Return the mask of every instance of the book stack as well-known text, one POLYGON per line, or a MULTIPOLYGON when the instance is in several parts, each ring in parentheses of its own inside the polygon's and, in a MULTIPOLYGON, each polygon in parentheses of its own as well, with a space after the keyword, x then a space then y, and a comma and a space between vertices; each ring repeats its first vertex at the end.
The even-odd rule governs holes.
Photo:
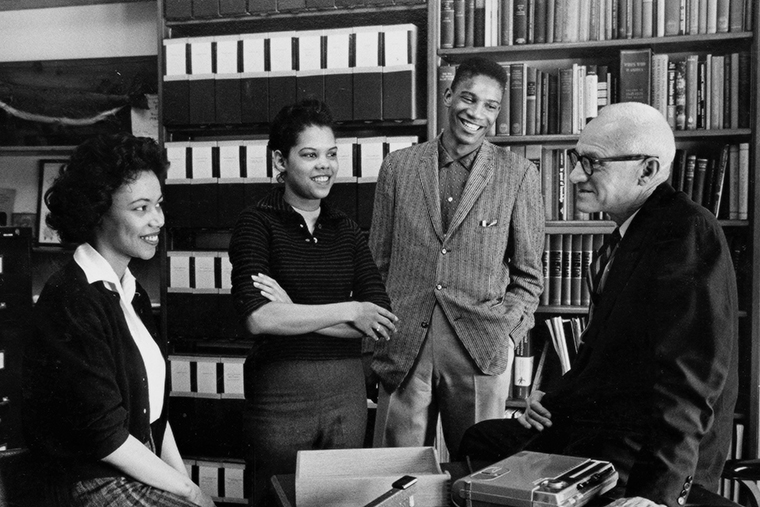
POLYGON ((441 49, 457 48, 596 41, 751 31, 753 0, 712 0, 708 2, 688 2, 688 9, 685 3, 674 0, 443 0, 441 4, 441 49))
POLYGON ((546 319, 545 324, 549 330, 551 337, 553 347, 560 361, 561 372, 563 375, 571 369, 571 365, 576 355, 581 342, 582 333, 586 325, 586 319, 582 317, 565 318, 557 316, 546 319))

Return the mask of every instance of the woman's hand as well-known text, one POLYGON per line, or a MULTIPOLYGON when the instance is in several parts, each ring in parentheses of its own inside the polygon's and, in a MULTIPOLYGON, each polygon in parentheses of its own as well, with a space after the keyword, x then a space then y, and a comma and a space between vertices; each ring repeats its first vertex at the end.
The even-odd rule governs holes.
POLYGON ((543 397, 545 393, 539 390, 535 390, 525 400, 526 404, 525 413, 518 418, 519 423, 526 428, 534 428, 540 431, 552 425, 551 414, 548 410, 541 405, 540 401, 543 397))
POLYGON ((396 331, 395 323, 399 320, 393 313, 379 306, 369 302, 355 302, 355 313, 351 323, 364 334, 374 339, 375 341, 382 340, 389 341, 392 334, 396 331))
POLYGON ((292 301, 285 290, 280 286, 276 280, 266 275, 260 273, 257 275, 252 275, 253 285, 260 290, 262 295, 273 302, 292 303, 292 301))
POLYGON ((197 485, 193 484, 194 488, 193 487, 190 494, 187 499, 192 502, 199 506, 204 507, 215 507, 215 504, 211 497, 202 491, 197 485))

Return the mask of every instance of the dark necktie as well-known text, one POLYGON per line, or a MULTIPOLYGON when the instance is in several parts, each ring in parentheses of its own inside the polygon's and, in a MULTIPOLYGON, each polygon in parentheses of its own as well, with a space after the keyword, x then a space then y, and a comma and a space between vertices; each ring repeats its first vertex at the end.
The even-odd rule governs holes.
POLYGON ((596 304, 601 293, 601 282, 606 267, 617 245, 621 238, 618 227, 606 238, 602 246, 596 254, 596 258, 589 267, 587 278, 591 295, 592 303, 596 304))

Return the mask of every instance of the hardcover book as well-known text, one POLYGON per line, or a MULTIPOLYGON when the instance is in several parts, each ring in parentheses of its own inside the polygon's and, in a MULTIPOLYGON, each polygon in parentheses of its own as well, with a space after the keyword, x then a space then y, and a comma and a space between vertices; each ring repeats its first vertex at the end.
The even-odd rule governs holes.
POLYGON ((652 53, 650 48, 644 49, 620 50, 620 78, 619 82, 620 102, 629 102, 633 101, 648 104, 650 103, 650 87, 651 61, 652 53))

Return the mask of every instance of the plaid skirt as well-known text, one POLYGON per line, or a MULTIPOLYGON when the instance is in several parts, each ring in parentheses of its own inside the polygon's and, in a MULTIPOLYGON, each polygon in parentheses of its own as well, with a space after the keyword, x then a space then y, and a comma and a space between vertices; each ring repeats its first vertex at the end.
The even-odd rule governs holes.
MULTIPOLYGON (((148 485, 128 477, 108 477, 90 479, 79 481, 70 486, 67 492, 68 500, 65 504, 74 507, 106 507, 110 506, 147 507, 198 507, 195 503, 191 502, 176 495, 148 485)), ((155 446, 151 437, 151 441, 143 443, 155 454, 155 446)))

